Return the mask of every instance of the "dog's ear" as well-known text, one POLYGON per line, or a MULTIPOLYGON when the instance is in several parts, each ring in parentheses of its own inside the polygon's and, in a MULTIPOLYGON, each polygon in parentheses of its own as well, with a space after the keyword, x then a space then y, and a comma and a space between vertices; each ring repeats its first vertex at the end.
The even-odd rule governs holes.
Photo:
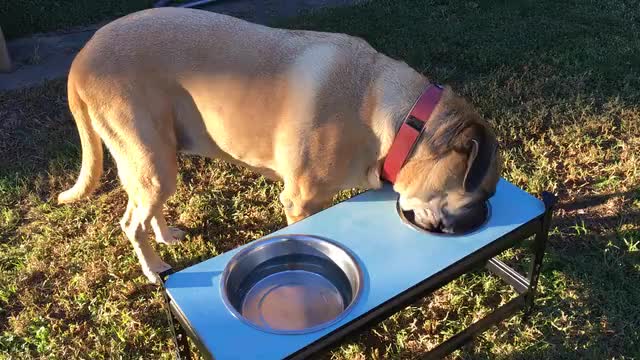
POLYGON ((495 150, 495 144, 492 143, 486 129, 480 125, 474 124, 465 130, 460 140, 464 144, 461 144, 468 154, 467 166, 463 182, 463 187, 466 192, 473 192, 480 186, 490 166, 495 150))

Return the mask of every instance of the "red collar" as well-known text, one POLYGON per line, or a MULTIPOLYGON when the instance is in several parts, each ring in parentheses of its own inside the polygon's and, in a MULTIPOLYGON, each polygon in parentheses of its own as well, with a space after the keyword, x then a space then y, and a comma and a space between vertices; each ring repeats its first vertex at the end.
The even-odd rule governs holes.
POLYGON ((395 182, 397 175, 414 148, 422 132, 434 109, 440 100, 443 90, 442 86, 436 85, 431 85, 423 92, 402 124, 395 138, 385 159, 382 170, 382 178, 393 184, 395 182))

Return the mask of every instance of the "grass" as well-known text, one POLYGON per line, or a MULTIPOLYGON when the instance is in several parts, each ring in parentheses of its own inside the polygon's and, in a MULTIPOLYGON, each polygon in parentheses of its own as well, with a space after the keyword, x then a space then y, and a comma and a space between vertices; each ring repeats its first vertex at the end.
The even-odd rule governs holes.
POLYGON ((150 7, 154 1, 150 0, 129 0, 105 1, 83 0, 58 0, 54 1, 44 0, 0 0, 0 24, 6 38, 10 39, 35 33, 62 30, 70 27, 87 25, 110 20, 127 14, 134 11, 150 7))
MULTIPOLYGON (((541 277, 538 307, 528 323, 518 315, 491 329, 450 358, 479 359, 640 359, 640 106, 640 3, 636 1, 563 1, 543 0, 511 2, 479 1, 378 1, 350 8, 322 11, 287 22, 286 26, 361 35, 381 51, 401 59, 436 80, 447 83, 469 98, 495 126, 506 156, 503 176, 531 193, 550 190, 561 196, 541 277)), ((90 200, 71 206, 57 206, 55 194, 73 184, 80 164, 78 138, 66 104, 64 82, 52 82, 43 87, 0 94, 0 226, 0 359, 55 358, 138 358, 169 359, 172 347, 157 288, 145 283, 133 252, 116 224, 125 206, 125 197, 117 182, 112 160, 108 157, 100 191, 90 200)), ((164 259, 179 268, 204 260, 286 225, 277 197, 282 186, 241 168, 196 157, 182 157, 178 191, 167 207, 168 220, 189 230, 189 238, 180 247, 157 246, 164 259)), ((515 295, 513 291, 483 271, 477 271, 456 281, 322 357, 334 359, 412 359, 515 295)), ((503 260, 524 270, 528 261, 524 248, 505 252, 503 260)))

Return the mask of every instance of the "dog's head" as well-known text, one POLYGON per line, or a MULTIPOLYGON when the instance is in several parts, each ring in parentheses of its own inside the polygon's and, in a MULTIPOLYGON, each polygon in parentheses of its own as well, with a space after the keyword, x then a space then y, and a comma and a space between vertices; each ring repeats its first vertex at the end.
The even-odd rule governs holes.
POLYGON ((500 158, 496 138, 488 123, 481 118, 466 101, 456 95, 446 87, 439 104, 427 124, 411 155, 398 174, 394 188, 400 195, 399 204, 403 211, 413 211, 414 222, 427 230, 448 233, 458 233, 470 230, 485 221, 485 203, 495 192, 500 170, 500 158))

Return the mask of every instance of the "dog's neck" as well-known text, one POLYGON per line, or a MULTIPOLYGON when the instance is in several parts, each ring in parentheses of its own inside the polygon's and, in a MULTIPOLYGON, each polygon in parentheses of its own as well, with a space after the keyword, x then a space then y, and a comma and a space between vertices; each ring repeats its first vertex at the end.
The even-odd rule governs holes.
POLYGON ((375 104, 371 119, 371 128, 379 143, 376 162, 370 168, 367 177, 369 185, 373 188, 379 188, 382 184, 380 177, 381 166, 389 151, 398 130, 415 103, 429 83, 427 79, 404 63, 390 59, 386 60, 381 66, 380 74, 373 83, 375 104))

